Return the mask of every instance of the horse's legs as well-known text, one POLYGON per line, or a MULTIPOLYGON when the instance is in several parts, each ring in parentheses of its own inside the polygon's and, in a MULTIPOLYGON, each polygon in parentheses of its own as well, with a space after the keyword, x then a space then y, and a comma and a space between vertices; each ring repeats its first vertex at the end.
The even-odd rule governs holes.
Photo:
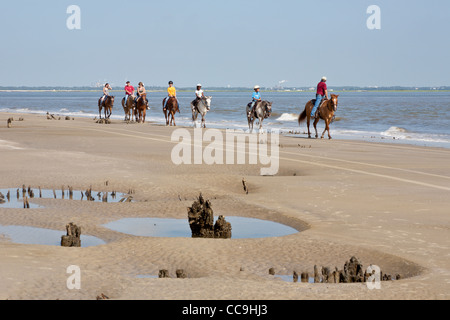
POLYGON ((173 126, 176 126, 175 119, 175 111, 173 111, 172 114, 173 126))
POLYGON ((319 137, 317 129, 317 125, 319 121, 319 118, 316 118, 314 121, 313 125, 314 125, 316 135, 314 136, 317 138, 319 137))
POLYGON ((322 135, 321 139, 323 139, 325 134, 325 132, 327 132, 328 130, 328 135, 329 139, 333 139, 332 138, 330 134, 330 131, 329 124, 328 120, 325 120, 325 129, 322 135))

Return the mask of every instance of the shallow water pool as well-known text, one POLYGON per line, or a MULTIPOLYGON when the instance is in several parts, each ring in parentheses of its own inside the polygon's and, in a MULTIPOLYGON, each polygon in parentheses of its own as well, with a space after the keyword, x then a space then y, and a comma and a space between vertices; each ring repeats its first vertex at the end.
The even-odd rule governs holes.
MULTIPOLYGON (((24 207, 24 197, 28 198, 30 209, 42 208, 43 206, 33 203, 33 199, 51 199, 87 201, 88 199, 85 193, 85 191, 75 190, 70 194, 68 189, 62 190, 41 189, 33 188, 29 190, 33 192, 34 197, 31 197, 28 191, 23 192, 22 188, 0 189, 0 193, 4 196, 3 201, 0 200, 0 208, 19 209, 24 207), (9 200, 7 196, 9 191, 9 200)), ((91 193, 92 197, 91 202, 107 202, 116 203, 127 197, 122 193, 101 192, 93 191, 91 193)))
MULTIPOLYGON (((0 225, 0 235, 6 238, 11 240, 11 242, 21 244, 39 245, 60 246, 61 244, 61 236, 66 235, 66 231, 61 231, 39 228, 24 226, 4 226, 0 225)), ((105 244, 103 240, 93 236, 85 235, 81 235, 81 247, 88 247, 100 245, 105 244)))
MULTIPOLYGON (((153 237, 192 237, 191 230, 189 226, 188 219, 174 219, 152 218, 126 218, 103 225, 105 227, 115 231, 136 236, 153 237)), ((263 220, 251 218, 237 217, 230 216, 225 218, 227 222, 230 222, 232 227, 232 239, 278 237, 298 233, 296 229, 279 223, 263 220)))

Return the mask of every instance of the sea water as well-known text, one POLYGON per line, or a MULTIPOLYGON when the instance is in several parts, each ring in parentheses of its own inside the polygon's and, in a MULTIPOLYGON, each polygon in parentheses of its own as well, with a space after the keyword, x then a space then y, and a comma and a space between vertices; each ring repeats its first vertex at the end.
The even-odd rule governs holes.
MULTIPOLYGON (((351 139, 382 142, 399 143, 450 148, 450 92, 348 92, 342 91, 335 94, 340 94, 336 120, 331 126, 332 137, 336 139, 351 139)), ((0 112, 30 113, 44 115, 48 112, 59 116, 86 117, 93 118, 99 116, 97 102, 102 92, 70 92, 0 92, 0 112)), ((283 134, 306 138, 306 123, 298 126, 298 117, 309 100, 315 98, 313 92, 262 92, 263 100, 273 101, 272 116, 264 121, 264 128, 270 130, 279 130, 283 134)), ((245 108, 251 97, 252 92, 210 92, 206 90, 205 94, 213 97, 210 111, 206 117, 207 128, 248 129, 245 108)), ((163 92, 148 92, 148 98, 151 109, 147 113, 147 119, 150 124, 166 124, 162 110, 162 99, 167 95, 163 92)), ((177 126, 192 126, 190 103, 194 98, 194 93, 178 92, 181 114, 176 115, 177 126)), ((112 92, 116 97, 112 119, 123 120, 124 116, 121 100, 124 95, 120 92, 112 92)), ((324 129, 324 122, 320 121, 318 127, 320 135, 324 129)))

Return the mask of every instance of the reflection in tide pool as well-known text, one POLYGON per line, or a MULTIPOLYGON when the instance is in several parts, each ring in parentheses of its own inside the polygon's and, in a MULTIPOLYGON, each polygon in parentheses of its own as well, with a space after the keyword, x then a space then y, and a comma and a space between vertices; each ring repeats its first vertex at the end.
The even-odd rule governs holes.
MULTIPOLYGON (((126 218, 106 224, 103 227, 119 232, 136 236, 153 237, 191 237, 191 231, 187 219, 172 219, 150 218, 126 218)), ((238 217, 229 216, 225 219, 232 224, 232 239, 278 237, 293 234, 299 232, 295 229, 288 226, 270 221, 250 218, 238 217)))
MULTIPOLYGON (((11 242, 21 244, 39 245, 60 246, 61 244, 61 236, 65 235, 65 231, 61 231, 39 228, 24 226, 4 226, 0 225, 0 236, 11 240, 11 242)), ((102 240, 93 236, 81 235, 81 247, 89 247, 93 246, 102 245, 106 243, 102 240)))

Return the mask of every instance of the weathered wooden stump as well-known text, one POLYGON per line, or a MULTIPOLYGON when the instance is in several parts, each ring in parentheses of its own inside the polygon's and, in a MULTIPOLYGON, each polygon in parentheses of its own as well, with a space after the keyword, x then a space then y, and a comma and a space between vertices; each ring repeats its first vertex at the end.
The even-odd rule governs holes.
POLYGON ((0 191, 0 204, 2 204, 6 202, 5 197, 0 191))
POLYGON ((309 274, 307 272, 303 272, 301 275, 301 282, 304 283, 308 283, 309 281, 309 274))
POLYGON ((270 268, 269 270, 269 274, 271 275, 275 275, 276 273, 275 274, 275 269, 274 268, 270 268))
POLYGON ((232 236, 232 231, 231 233, 232 228, 230 223, 226 221, 224 217, 220 215, 214 226, 214 237, 217 238, 226 239, 230 239, 232 236))
POLYGON ((295 270, 293 273, 293 282, 296 283, 298 282, 299 276, 297 272, 295 270))
POLYGON ((176 269, 176 274, 177 278, 182 279, 188 278, 187 277, 187 276, 184 270, 180 269, 178 269, 177 271, 176 269))
POLYGON ((66 247, 81 247, 81 227, 79 227, 72 223, 68 223, 70 224, 66 225, 66 229, 67 235, 61 237, 61 246, 66 247))
POLYGON ((201 193, 198 200, 193 203, 192 207, 188 208, 188 218, 193 238, 214 238, 214 220, 213 211, 211 207, 211 203, 203 198, 201 193))
POLYGON ((345 263, 343 272, 341 274, 341 282, 346 283, 364 282, 364 272, 362 264, 359 261, 356 257, 352 257, 350 260, 345 263))
POLYGON ((321 283, 321 278, 320 274, 319 269, 316 264, 314 267, 314 283, 321 283))
POLYGON ((227 239, 231 238, 231 224, 227 222, 223 216, 220 216, 216 223, 214 225, 214 216, 210 200, 205 200, 202 194, 200 194, 197 200, 193 203, 192 207, 188 208, 188 219, 191 230, 192 236, 194 238, 220 238, 227 239))
POLYGON ((13 118, 9 118, 7 121, 7 128, 11 128, 12 126, 13 118))
POLYGON ((158 277, 161 278, 170 278, 169 273, 169 271, 164 269, 165 270, 160 270, 159 273, 158 277))

